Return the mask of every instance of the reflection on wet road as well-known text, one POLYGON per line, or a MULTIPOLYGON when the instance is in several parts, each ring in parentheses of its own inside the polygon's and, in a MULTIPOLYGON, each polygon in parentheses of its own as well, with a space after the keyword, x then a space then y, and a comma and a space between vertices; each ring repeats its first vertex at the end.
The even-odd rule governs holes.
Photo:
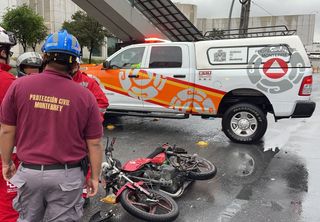
MULTIPOLYGON (((105 136, 117 137, 114 156, 123 162, 133 158, 146 156, 157 146, 167 142, 187 149, 189 153, 197 153, 215 163, 218 168, 218 175, 210 181, 199 181, 192 184, 181 198, 177 199, 180 209, 180 215, 177 222, 229 222, 236 222, 295 221, 318 222, 320 218, 318 202, 320 198, 320 179, 319 175, 320 169, 320 139, 319 135, 320 129, 320 80, 319 75, 314 75, 314 83, 313 100, 317 101, 317 108, 312 118, 304 119, 295 119, 281 120, 277 123, 269 116, 269 126, 262 143, 254 145, 242 145, 231 143, 221 131, 221 119, 203 120, 198 117, 193 117, 187 120, 172 120, 130 117, 113 118, 109 120, 110 126, 105 131, 105 136), (201 145, 200 141, 207 142, 201 145)), ((104 211, 112 209, 115 216, 107 221, 114 221, 135 222, 140 220, 134 218, 125 212, 120 205, 110 206, 99 203, 98 198, 91 200, 91 205, 86 211, 86 216, 83 221, 88 221, 88 217, 100 209, 104 211)))

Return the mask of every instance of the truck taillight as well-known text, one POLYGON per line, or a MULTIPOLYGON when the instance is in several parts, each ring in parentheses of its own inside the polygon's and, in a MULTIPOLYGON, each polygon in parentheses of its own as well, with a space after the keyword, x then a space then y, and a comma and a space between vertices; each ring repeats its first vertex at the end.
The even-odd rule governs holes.
POLYGON ((299 96, 310 96, 312 91, 312 84, 313 80, 312 76, 308 76, 304 78, 301 85, 299 92, 299 96))

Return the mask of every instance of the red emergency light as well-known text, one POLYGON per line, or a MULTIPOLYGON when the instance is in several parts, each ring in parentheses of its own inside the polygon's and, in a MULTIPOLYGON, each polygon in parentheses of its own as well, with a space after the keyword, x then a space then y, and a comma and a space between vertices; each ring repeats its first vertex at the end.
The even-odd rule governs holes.
POLYGON ((169 42, 171 41, 159 38, 153 37, 148 37, 150 38, 145 38, 145 43, 156 43, 165 42, 169 42))

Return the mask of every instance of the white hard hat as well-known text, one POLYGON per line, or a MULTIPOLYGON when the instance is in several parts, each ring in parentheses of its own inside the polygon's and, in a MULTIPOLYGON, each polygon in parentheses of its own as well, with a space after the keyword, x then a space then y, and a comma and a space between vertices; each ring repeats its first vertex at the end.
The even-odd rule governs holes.
POLYGON ((24 53, 18 57, 16 62, 18 75, 20 77, 26 75, 24 71, 24 67, 27 66, 35 67, 41 69, 43 60, 41 55, 39 53, 35 52, 28 52, 24 53))
POLYGON ((8 32, 4 29, 1 27, 0 28, 0 47, 3 46, 8 46, 12 47, 12 46, 16 45, 16 39, 13 33, 9 32, 8 32))
POLYGON ((40 67, 42 64, 42 57, 39 53, 35 52, 27 52, 22 54, 17 58, 16 65, 18 66, 22 65, 26 65, 40 67))

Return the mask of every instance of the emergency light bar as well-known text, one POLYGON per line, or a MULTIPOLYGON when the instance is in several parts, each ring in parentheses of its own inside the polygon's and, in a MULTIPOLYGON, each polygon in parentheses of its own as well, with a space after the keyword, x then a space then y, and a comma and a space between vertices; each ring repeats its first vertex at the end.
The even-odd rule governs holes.
POLYGON ((153 37, 149 37, 151 38, 145 38, 145 43, 157 43, 164 42, 162 43, 170 42, 171 42, 171 41, 159 38, 153 37))

